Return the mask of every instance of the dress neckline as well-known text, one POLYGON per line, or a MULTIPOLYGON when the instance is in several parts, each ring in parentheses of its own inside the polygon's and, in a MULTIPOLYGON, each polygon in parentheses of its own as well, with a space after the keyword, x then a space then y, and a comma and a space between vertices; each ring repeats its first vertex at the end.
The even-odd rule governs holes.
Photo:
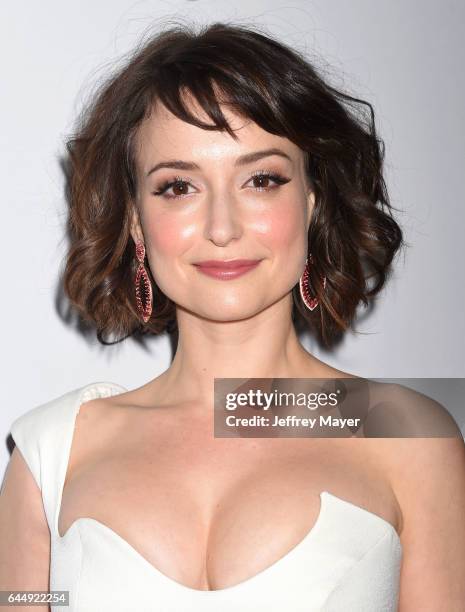
POLYGON ((125 539, 109 526, 92 517, 80 517, 74 520, 63 535, 59 535, 58 522, 64 489, 64 483, 69 462, 76 421, 81 406, 86 402, 92 399, 117 395, 129 391, 120 384, 107 381, 102 381, 88 384, 76 390, 76 397, 73 403, 69 429, 65 435, 65 452, 60 471, 58 500, 55 510, 54 522, 55 536, 60 543, 66 541, 73 531, 83 526, 93 527, 120 545, 136 559, 167 584, 174 588, 181 589, 193 595, 212 594, 227 593, 247 586, 253 581, 258 581, 263 579, 291 561, 294 556, 317 536, 327 521, 327 517, 332 507, 345 507, 375 519, 385 530, 386 535, 390 534, 394 539, 396 546, 402 549, 400 537, 395 528, 391 523, 382 517, 364 508, 324 490, 319 493, 320 505, 317 517, 312 526, 298 542, 278 559, 257 573, 235 584, 224 588, 208 590, 202 589, 197 589, 181 583, 164 573, 156 567, 125 539))

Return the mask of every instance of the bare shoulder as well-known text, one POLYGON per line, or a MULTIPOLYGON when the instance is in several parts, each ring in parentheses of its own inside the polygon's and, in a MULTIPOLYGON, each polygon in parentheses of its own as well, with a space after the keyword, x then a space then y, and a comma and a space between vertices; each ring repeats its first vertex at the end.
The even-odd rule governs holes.
POLYGON ((364 433, 369 449, 392 475, 397 490, 405 489, 405 494, 416 495, 416 488, 423 485, 427 486, 428 480, 434 485, 434 479, 442 479, 446 470, 450 478, 465 487, 465 444, 459 427, 450 413, 441 403, 417 391, 401 385, 384 383, 374 388, 370 382, 372 392, 369 413, 364 423, 364 433), (450 474, 451 463, 456 462, 454 474, 450 474))
POLYGON ((68 478, 72 476, 75 470, 88 462, 92 462, 95 458, 105 452, 105 449, 111 448, 114 441, 121 438, 121 432, 124 428, 125 400, 118 396, 93 398, 81 404, 76 416, 67 472, 68 478))
POLYGON ((102 442, 106 439, 111 440, 124 429, 137 413, 149 407, 154 408, 154 399, 164 395, 159 390, 163 374, 140 387, 104 397, 96 397, 82 403, 76 416, 75 425, 75 434, 72 446, 79 444, 78 436, 83 444, 93 443, 93 440, 98 439, 102 442))
POLYGON ((462 438, 460 429, 449 411, 438 401, 418 391, 399 384, 369 382, 370 400, 369 411, 364 423, 365 437, 416 438, 436 438, 440 437, 453 438, 462 438))
POLYGON ((138 402, 138 389, 134 390, 126 390, 117 394, 100 397, 95 397, 86 401, 81 404, 77 413, 75 423, 76 427, 81 426, 91 428, 96 425, 102 423, 109 427, 117 424, 124 414, 128 406, 137 406, 138 402))

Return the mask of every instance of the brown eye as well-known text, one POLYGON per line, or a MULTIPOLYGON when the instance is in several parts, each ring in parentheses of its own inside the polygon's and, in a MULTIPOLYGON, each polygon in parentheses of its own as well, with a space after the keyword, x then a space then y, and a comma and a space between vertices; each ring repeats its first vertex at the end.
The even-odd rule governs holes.
POLYGON ((173 195, 174 194, 175 196, 179 196, 186 195, 188 192, 188 186, 187 182, 183 181, 177 181, 172 184, 173 195))
POLYGON ((153 195, 162 196, 167 199, 175 199, 182 198, 187 195, 189 195, 188 188, 191 182, 185 180, 181 177, 175 177, 174 180, 165 182, 158 191, 153 192, 153 195), (168 193, 169 189, 173 194, 168 193))
POLYGON ((253 188, 257 191, 271 191, 278 188, 282 185, 288 183, 291 179, 284 177, 277 173, 271 173, 267 171, 259 171, 254 173, 250 180, 253 182, 253 188), (270 186, 270 181, 275 184, 270 186))
POLYGON ((254 186, 259 189, 262 188, 267 188, 270 180, 270 177, 267 175, 258 175, 253 177, 254 186))

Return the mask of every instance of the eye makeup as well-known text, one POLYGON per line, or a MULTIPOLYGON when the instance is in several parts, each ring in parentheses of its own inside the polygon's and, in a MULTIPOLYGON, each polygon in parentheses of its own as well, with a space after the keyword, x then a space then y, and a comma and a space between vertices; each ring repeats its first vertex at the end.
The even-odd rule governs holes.
MULTIPOLYGON (((266 170, 259 170, 254 172, 248 182, 251 180, 270 180, 274 182, 276 186, 268 187, 260 186, 252 188, 256 191, 263 191, 268 192, 274 190, 287 183, 292 179, 284 176, 278 172, 273 172, 266 170)), ((167 191, 173 187, 179 187, 182 189, 185 184, 185 186, 189 185, 191 181, 190 177, 183 177, 178 175, 173 178, 166 181, 155 191, 151 193, 156 196, 161 196, 167 199, 180 199, 190 194, 170 195, 165 195, 167 191)))

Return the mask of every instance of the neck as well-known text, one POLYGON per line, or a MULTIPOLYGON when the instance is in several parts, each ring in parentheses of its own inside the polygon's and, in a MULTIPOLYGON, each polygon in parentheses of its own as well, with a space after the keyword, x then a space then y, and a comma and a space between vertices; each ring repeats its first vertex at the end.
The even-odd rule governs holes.
POLYGON ((163 388, 163 395, 166 401, 211 403, 213 399, 214 378, 291 378, 321 376, 324 364, 306 351, 299 342, 292 321, 292 295, 287 296, 256 315, 237 321, 224 322, 205 319, 181 308, 177 310, 179 337, 177 349, 172 364, 163 374, 159 380, 163 388))

